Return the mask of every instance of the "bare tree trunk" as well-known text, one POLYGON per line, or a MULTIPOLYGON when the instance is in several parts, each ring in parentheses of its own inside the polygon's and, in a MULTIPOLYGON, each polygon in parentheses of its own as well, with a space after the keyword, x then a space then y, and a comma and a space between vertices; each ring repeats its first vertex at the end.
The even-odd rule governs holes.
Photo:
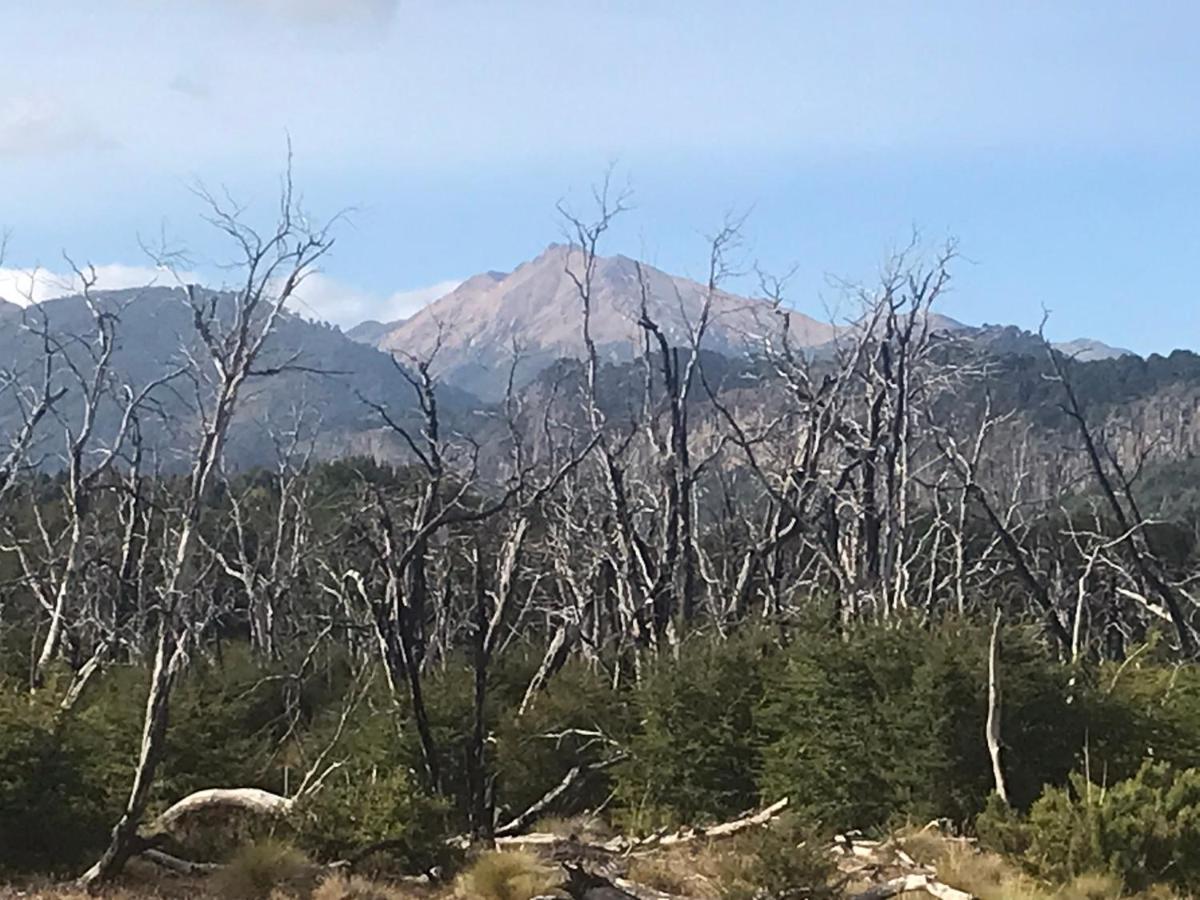
POLYGON ((488 839, 494 823, 488 820, 485 784, 485 747, 486 729, 485 712, 490 650, 488 644, 489 612, 487 606, 487 594, 480 551, 477 544, 472 552, 474 600, 474 659, 473 722, 471 742, 468 752, 468 790, 470 801, 469 817, 473 837, 488 839))
POLYGON ((294 199, 290 161, 280 206, 281 219, 275 231, 265 239, 240 221, 240 210, 227 210, 212 196, 203 194, 212 215, 212 221, 245 252, 246 281, 231 300, 232 310, 227 324, 218 313, 217 299, 188 284, 186 291, 197 335, 206 347, 208 371, 193 373, 198 384, 207 378, 213 390, 192 462, 186 496, 178 513, 178 529, 159 593, 158 636, 154 665, 149 686, 139 758, 126 806, 101 857, 79 880, 88 887, 111 879, 143 845, 138 832, 164 750, 173 682, 187 659, 187 644, 201 635, 215 613, 217 600, 211 597, 204 609, 193 608, 203 587, 197 580, 196 553, 206 494, 221 465, 225 443, 243 386, 256 372, 255 367, 290 298, 318 260, 332 245, 327 226, 313 230, 294 199))
POLYGON ((174 680, 183 657, 183 648, 177 641, 166 620, 159 624, 159 634, 144 718, 143 733, 135 775, 124 811, 112 830, 107 848, 94 865, 80 877, 80 883, 87 886, 104 881, 121 871, 127 861, 143 849, 137 833, 144 816, 158 766, 162 756, 169 718, 169 700, 174 680))
POLYGON ((996 793, 1005 804, 1010 804, 1002 764, 1001 716, 999 674, 999 633, 1001 621, 1001 610, 997 609, 990 638, 988 674, 988 708, 986 728, 987 745, 992 765, 996 793))

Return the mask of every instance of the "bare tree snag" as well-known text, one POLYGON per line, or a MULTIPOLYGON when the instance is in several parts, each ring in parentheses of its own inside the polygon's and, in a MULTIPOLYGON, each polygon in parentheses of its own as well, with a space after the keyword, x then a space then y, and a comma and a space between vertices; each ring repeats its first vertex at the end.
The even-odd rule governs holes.
POLYGON ((989 754, 991 759, 996 793, 1007 806, 1009 801, 1002 764, 1001 716, 999 674, 999 634, 1002 612, 997 608, 992 629, 989 648, 988 683, 988 709, 986 727, 986 737, 989 754))
MULTIPOLYGON (((293 189, 290 146, 288 164, 280 199, 277 221, 272 230, 262 235, 243 221, 242 210, 205 192, 199 192, 208 207, 210 222, 232 242, 240 256, 241 282, 238 290, 221 295, 187 283, 184 292, 192 314, 195 336, 206 352, 191 361, 191 377, 197 386, 200 427, 186 482, 186 494, 173 519, 158 596, 156 651, 145 710, 138 762, 123 812, 111 832, 109 843, 97 862, 80 877, 80 884, 89 887, 108 881, 120 872, 129 858, 145 847, 138 833, 165 748, 172 692, 178 676, 186 665, 192 644, 198 641, 218 613, 219 600, 204 590, 203 567, 196 558, 205 550, 201 529, 206 494, 219 476, 230 427, 247 383, 258 377, 279 374, 295 361, 259 368, 267 343, 286 314, 286 307, 319 260, 334 245, 330 231, 337 217, 322 226, 311 226, 293 189)), ((168 269, 176 260, 164 260, 168 269)))

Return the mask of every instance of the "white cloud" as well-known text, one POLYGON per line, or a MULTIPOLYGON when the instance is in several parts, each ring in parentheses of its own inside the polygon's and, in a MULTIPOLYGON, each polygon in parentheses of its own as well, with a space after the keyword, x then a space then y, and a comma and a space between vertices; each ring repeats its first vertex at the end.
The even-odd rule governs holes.
MULTIPOLYGON (((81 288, 80 279, 72 273, 58 272, 46 269, 0 268, 0 299, 23 306, 54 298, 78 293, 81 288)), ((96 283, 93 287, 97 290, 114 290, 155 285, 174 285, 177 281, 176 276, 168 272, 150 267, 115 264, 95 266, 96 283)), ((179 277, 185 280, 197 280, 192 273, 181 273, 179 277)))
POLYGON ((292 305, 297 312, 347 328, 368 320, 388 322, 408 317, 429 303, 453 290, 462 282, 455 280, 448 280, 424 287, 381 295, 353 287, 321 273, 314 273, 303 282, 292 305))
POLYGON ((390 321, 411 316, 425 306, 456 289, 462 282, 458 280, 447 280, 422 288, 393 293, 388 299, 387 304, 390 313, 383 321, 390 321))
MULTIPOLYGON (((304 280, 291 303, 292 309, 305 316, 319 319, 347 328, 371 319, 387 322, 408 317, 429 303, 450 292, 462 282, 448 279, 425 287, 382 295, 354 287, 322 273, 313 273, 304 280)), ((80 292, 80 279, 71 272, 49 270, 0 267, 0 299, 22 306, 80 292)), ((174 273, 150 267, 114 263, 95 266, 95 290, 112 290, 159 285, 172 286, 180 282, 206 283, 204 277, 191 272, 174 273)))

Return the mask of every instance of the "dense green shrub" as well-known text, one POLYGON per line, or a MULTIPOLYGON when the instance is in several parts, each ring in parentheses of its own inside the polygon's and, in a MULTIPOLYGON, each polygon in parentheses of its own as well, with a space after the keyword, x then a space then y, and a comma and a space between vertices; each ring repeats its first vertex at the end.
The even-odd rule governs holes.
POLYGON ((402 767, 386 770, 356 766, 338 771, 320 792, 299 806, 292 818, 297 844, 320 860, 332 861, 353 857, 375 847, 388 864, 406 872, 421 872, 444 866, 451 861, 446 841, 451 832, 452 821, 446 805, 416 785, 416 778, 402 767))
MULTIPOLYGON (((963 822, 975 818, 991 789, 992 773, 983 737, 986 714, 986 632, 975 626, 950 622, 933 632, 910 626, 860 629, 835 642, 818 633, 801 636, 771 666, 757 720, 763 759, 761 782, 763 799, 786 796, 811 819, 837 828, 878 826, 894 818, 946 817, 963 822)), ((1002 731, 1006 743, 1010 793, 1020 806, 1033 802, 1044 784, 1061 782, 1077 762, 1087 730, 1087 704, 1070 688, 1071 671, 1050 661, 1032 635, 1021 629, 1010 629, 1004 634, 1002 731)))
POLYGON ((1119 879, 1128 890, 1138 891, 1165 882, 1184 892, 1200 890, 1200 769, 1179 770, 1161 762, 1146 762, 1134 777, 1106 787, 1092 783, 1077 773, 1066 787, 1049 786, 1022 821, 996 804, 980 817, 979 834, 1003 852, 1020 854, 1026 865, 1039 876, 1061 883, 1089 873, 1109 874, 1119 879))
MULTIPOLYGON (((254 660, 245 646, 231 645, 219 661, 198 660, 185 672, 172 696, 167 745, 154 790, 155 805, 162 808, 196 790, 217 786, 256 786, 282 791, 281 771, 272 764, 272 755, 288 724, 279 680, 273 667, 254 660)), ((148 673, 142 667, 120 666, 107 670, 85 697, 85 704, 74 713, 71 727, 92 745, 94 753, 91 776, 102 785, 106 795, 122 803, 127 793, 140 740, 148 673)))
MULTIPOLYGON (((57 678, 32 695, 22 682, 0 683, 0 871, 77 870, 99 853, 127 798, 140 742, 147 672, 138 666, 113 666, 95 680, 74 710, 65 715, 57 708, 63 692, 57 678)), ((152 813, 198 789, 217 786, 259 786, 282 791, 282 769, 271 757, 286 723, 277 682, 242 648, 234 646, 218 664, 198 660, 181 681, 173 698, 166 753, 154 786, 152 813)), ((228 842, 203 842, 202 853, 228 851, 228 842)))
POLYGON ((45 694, 31 695, 21 688, 0 686, 0 872, 37 870, 58 872, 78 866, 101 842, 111 821, 102 788, 89 778, 88 748, 60 726, 55 699, 45 694))
POLYGON ((806 642, 792 647, 770 672, 767 693, 760 707, 756 722, 765 743, 763 751, 762 792, 771 797, 787 796, 809 819, 835 827, 855 822, 869 825, 884 820, 897 805, 895 786, 889 784, 887 768, 908 749, 898 745, 888 706, 908 703, 880 679, 884 674, 857 643, 844 644, 834 653, 806 642))
MULTIPOLYGON (((720 821, 787 795, 801 820, 830 828, 875 828, 899 819, 975 821, 992 791, 992 771, 985 745, 987 627, 953 621, 934 624, 897 623, 838 631, 823 623, 796 624, 786 637, 746 628, 740 637, 696 636, 671 653, 642 657, 640 679, 612 687, 610 672, 575 659, 554 676, 522 716, 517 708, 539 659, 515 649, 498 657, 489 684, 485 754, 501 822, 530 806, 577 764, 599 763, 621 752, 623 761, 587 775, 546 812, 563 816, 601 807, 626 830, 720 821)), ((989 843, 1075 867, 1080 848, 1062 849, 1029 831, 1037 817, 1076 815, 1076 794, 1063 793, 1070 773, 1084 767, 1109 784, 1135 779, 1104 796, 1167 797, 1164 777, 1140 768, 1149 757, 1183 770, 1200 766, 1200 667, 1166 665, 1150 646, 1124 664, 1066 666, 1052 659, 1037 631, 1017 625, 1001 634, 1004 762, 1014 812, 993 808, 976 822, 989 843), (1045 793, 1029 820, 1021 816, 1045 793)), ((57 681, 32 696, 21 680, 0 687, 0 869, 79 868, 99 849, 125 800, 139 744, 146 671, 126 664, 103 671, 70 715, 59 714, 57 681)), ((376 842, 388 842, 392 863, 411 871, 438 864, 444 837, 467 830, 466 760, 472 728, 472 679, 467 656, 453 655, 427 671, 426 696, 440 755, 445 793, 436 799, 425 779, 409 712, 378 677, 354 709, 332 758, 345 762, 290 823, 234 833, 235 840, 279 830, 316 859, 342 858, 376 842)), ((173 702, 167 750, 154 790, 151 814, 195 789, 216 786, 256 786, 287 793, 337 730, 346 699, 355 694, 345 662, 332 652, 300 681, 286 677, 299 663, 262 661, 237 644, 224 644, 219 659, 197 659, 180 680, 173 702)), ((233 848, 184 835, 196 858, 224 859, 233 848)), ((1115 854, 1123 837, 1109 829, 1106 857, 1115 854)), ((1154 849, 1130 845, 1134 856, 1154 849)))
MULTIPOLYGON (((613 691, 604 673, 593 670, 582 661, 572 660, 552 678, 521 716, 516 713, 532 672, 521 671, 512 704, 496 710, 494 754, 500 820, 520 813, 561 782, 571 768, 579 763, 593 765, 613 755, 612 742, 625 747, 634 724, 634 705, 630 690, 613 691)), ((590 772, 553 812, 567 816, 600 806, 613 788, 610 770, 596 770, 590 772)))
POLYGON ((762 698, 762 651, 757 642, 746 639, 721 644, 701 639, 684 644, 677 660, 662 658, 647 666, 646 677, 633 698, 641 724, 629 742, 629 758, 615 768, 615 783, 621 818, 634 830, 650 830, 658 827, 722 818, 745 810, 756 803, 759 751, 753 711, 762 698))
MULTIPOLYGON (((419 758, 414 741, 406 738, 411 729, 394 706, 387 688, 379 682, 353 707, 343 727, 341 703, 330 704, 312 715, 304 741, 312 748, 326 747, 340 733, 336 749, 337 768, 330 772, 317 792, 300 803, 288 822, 296 845, 324 863, 354 857, 373 845, 381 848, 372 861, 382 867, 417 872, 445 863, 445 839, 457 825, 450 802, 433 797, 419 772, 419 758)), ((311 758, 289 753, 283 759, 292 764, 296 779, 311 765, 311 758)))
POLYGON ((1090 709, 1088 742, 1090 754, 1106 772, 1110 781, 1132 777, 1146 758, 1152 757, 1180 768, 1200 767, 1200 667, 1193 665, 1179 666, 1168 660, 1157 662, 1146 653, 1128 665, 1109 663, 1098 672, 1095 698, 1090 709))

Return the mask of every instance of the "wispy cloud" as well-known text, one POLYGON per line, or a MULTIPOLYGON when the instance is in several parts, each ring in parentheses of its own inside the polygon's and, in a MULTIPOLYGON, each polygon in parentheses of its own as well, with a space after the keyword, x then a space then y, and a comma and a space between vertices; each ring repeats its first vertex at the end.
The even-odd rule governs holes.
POLYGON ((454 290, 461 282, 454 279, 419 288, 394 292, 386 295, 359 289, 318 272, 305 279, 292 306, 299 313, 347 328, 369 320, 388 322, 408 317, 429 303, 454 290))
MULTIPOLYGON (((348 328, 367 320, 392 321, 408 317, 428 304, 456 288, 461 281, 449 280, 414 289, 384 294, 363 290, 322 273, 313 273, 305 279, 290 305, 299 314, 348 328)), ((82 289, 79 278, 71 272, 40 268, 0 267, 0 300, 23 306, 77 293, 82 289)), ((174 285, 180 281, 204 283, 204 277, 194 272, 173 273, 147 266, 113 263, 95 266, 95 290, 113 290, 160 285, 174 285)))
POLYGON ((193 99, 201 100, 208 99, 211 94, 211 85, 206 81, 193 75, 181 72, 175 75, 168 84, 169 90, 184 95, 193 99))
POLYGON ((102 150, 117 147, 117 142, 96 126, 85 113, 71 108, 57 98, 46 95, 26 95, 13 97, 0 102, 0 158, 43 157, 81 150, 102 150))
MULTIPOLYGON (((0 268, 0 299, 22 306, 76 293, 81 290, 81 282, 73 273, 43 269, 0 268)), ((175 285, 178 276, 154 268, 113 263, 95 266, 95 290, 115 290, 156 285, 175 285)), ((193 273, 181 273, 178 277, 188 280, 197 280, 193 273)))

